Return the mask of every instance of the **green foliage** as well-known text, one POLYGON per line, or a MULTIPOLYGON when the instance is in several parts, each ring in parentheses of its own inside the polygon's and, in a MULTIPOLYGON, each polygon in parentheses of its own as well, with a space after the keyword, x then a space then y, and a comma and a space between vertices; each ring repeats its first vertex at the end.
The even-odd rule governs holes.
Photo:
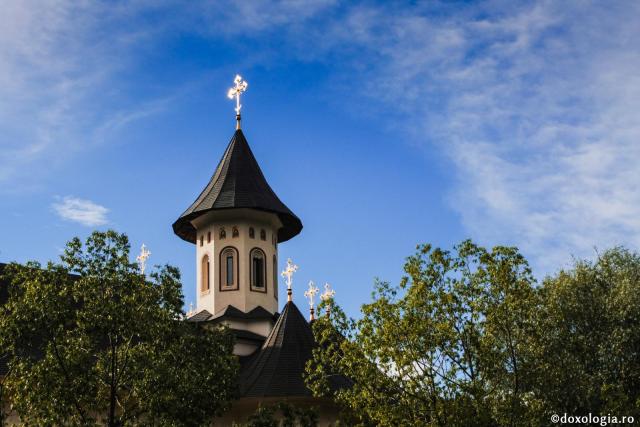
POLYGON ((318 419, 317 411, 313 408, 303 408, 295 406, 286 402, 280 402, 276 404, 268 406, 260 406, 255 413, 250 416, 247 423, 240 425, 234 424, 235 427, 317 427, 318 419))
POLYGON ((324 316, 314 323, 314 333, 319 344, 307 366, 307 385, 319 396, 331 396, 353 416, 350 425, 395 425, 440 426, 492 425, 511 426, 548 424, 552 413, 637 415, 640 401, 640 258, 620 248, 607 252, 594 263, 578 262, 572 271, 561 273, 537 286, 526 261, 515 248, 497 247, 489 251, 465 240, 450 252, 424 245, 405 264, 406 276, 398 287, 382 282, 377 283, 372 302, 363 306, 360 320, 349 319, 333 304, 330 317, 324 316), (351 387, 336 387, 334 379, 341 376, 354 380, 351 387))
POLYGON ((5 380, 5 388, 13 407, 26 425, 153 425, 192 426, 205 424, 226 409, 233 394, 237 363, 232 355, 233 339, 226 331, 204 329, 182 320, 183 301, 179 272, 175 267, 163 266, 145 278, 129 260, 130 249, 127 237, 112 231, 92 233, 84 246, 77 237, 67 244, 60 264, 50 263, 45 267, 33 262, 23 266, 15 264, 8 266, 6 275, 11 279, 9 300, 0 310, 0 347, 9 352, 11 373, 5 380))
POLYGON ((541 292, 545 303, 539 316, 539 333, 533 348, 534 356, 538 362, 535 372, 534 394, 541 397, 540 405, 546 415, 552 412, 618 414, 640 418, 640 255, 621 248, 615 248, 604 253, 594 262, 578 261, 572 270, 560 272, 557 276, 544 280, 541 292))
MULTIPOLYGON (((0 377, 0 426, 4 426, 8 415, 6 411, 8 404, 5 394, 5 386, 7 375, 4 376, 0 377)), ((0 360, 3 364, 7 362, 9 356, 0 345, 0 360)), ((2 277, 0 274, 0 280, 2 277)))

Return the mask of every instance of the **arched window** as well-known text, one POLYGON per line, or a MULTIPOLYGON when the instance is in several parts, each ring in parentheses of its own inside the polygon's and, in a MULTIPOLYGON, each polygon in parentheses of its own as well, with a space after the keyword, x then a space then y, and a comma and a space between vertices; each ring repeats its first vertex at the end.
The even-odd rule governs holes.
POLYGON ((237 227, 235 225, 232 229, 232 237, 234 238, 239 237, 239 232, 237 227))
POLYGON ((219 239, 225 239, 226 237, 226 232, 224 228, 225 227, 221 227, 219 231, 219 239))
POLYGON ((220 270, 220 291, 237 290, 239 282, 238 271, 239 260, 238 259, 238 251, 232 247, 226 247, 221 251, 220 256, 219 270, 220 270))
POLYGON ((201 264, 201 292, 208 292, 210 289, 210 263, 209 256, 205 254, 202 259, 201 264))
POLYGON ((250 270, 251 268, 250 276, 251 290, 263 292, 266 292, 266 257, 263 251, 258 248, 253 248, 250 253, 250 270))
POLYGON ((266 231, 263 229, 261 229, 260 234, 260 239, 264 241, 266 241, 266 231))
POLYGON ((255 231, 253 227, 250 227, 249 230, 249 237, 253 239, 254 237, 255 239, 255 231))
POLYGON ((200 246, 203 246, 204 239, 204 235, 200 235, 200 246))
POLYGON ((211 241, 211 234, 210 230, 207 234, 207 243, 210 243, 211 241))
POLYGON ((273 279, 274 296, 277 302, 278 299, 278 276, 277 272, 278 272, 276 255, 273 255, 273 268, 272 266, 273 279))

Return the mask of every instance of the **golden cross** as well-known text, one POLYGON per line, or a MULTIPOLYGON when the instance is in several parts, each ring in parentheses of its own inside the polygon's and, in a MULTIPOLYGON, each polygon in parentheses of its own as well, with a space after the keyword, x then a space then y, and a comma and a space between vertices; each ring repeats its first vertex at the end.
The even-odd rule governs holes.
POLYGON ((314 299, 319 290, 315 285, 313 281, 310 281, 308 290, 304 292, 304 296, 308 298, 310 307, 310 320, 314 320, 314 299))
POLYGON ((141 249, 140 255, 135 259, 138 263, 141 274, 144 274, 147 260, 151 254, 151 252, 147 250, 145 244, 142 244, 141 249))
POLYGON ((310 281, 308 290, 304 292, 304 296, 308 298, 309 300, 309 304, 313 309, 315 296, 317 294, 319 290, 315 285, 313 281, 310 281))
POLYGON ((229 89, 227 95, 229 99, 236 98, 236 106, 235 111, 236 113, 237 125, 236 129, 240 129, 240 111, 242 106, 240 102, 240 98, 241 94, 247 90, 248 84, 246 81, 244 81, 240 75, 236 75, 234 82, 234 86, 229 89))
POLYGON ((331 285, 329 283, 325 283, 324 287, 325 291, 320 296, 320 297, 322 301, 326 301, 334 297, 336 291, 331 289, 331 285))
POLYGON ((287 265, 285 269, 281 272, 281 276, 286 279, 287 288, 288 294, 288 301, 291 301, 292 289, 291 290, 292 282, 292 277, 294 273, 298 270, 298 266, 294 264, 290 257, 287 261, 287 265))

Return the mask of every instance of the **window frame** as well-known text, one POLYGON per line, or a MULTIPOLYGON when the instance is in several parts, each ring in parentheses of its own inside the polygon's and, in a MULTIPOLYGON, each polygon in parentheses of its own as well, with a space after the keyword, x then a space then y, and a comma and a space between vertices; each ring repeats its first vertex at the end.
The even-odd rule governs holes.
POLYGON ((226 246, 220 251, 219 256, 219 292, 234 291, 239 290, 239 251, 235 247, 231 246, 226 246), (227 262, 226 257, 230 251, 233 256, 235 264, 234 272, 235 276, 234 279, 234 283, 231 287, 226 285, 227 271, 227 262))
POLYGON ((201 258, 200 269, 201 267, 200 275, 201 279, 200 294, 209 294, 211 287, 211 261, 209 256, 206 252, 201 258))
POLYGON ((274 296, 276 301, 278 301, 278 278, 277 269, 278 271, 277 264, 277 257, 275 253, 273 256, 272 269, 273 269, 272 273, 273 279, 274 296))
POLYGON ((268 275, 267 262, 266 263, 267 258, 265 253, 260 247, 255 247, 250 250, 249 255, 249 283, 251 291, 256 292, 267 293, 268 287, 267 279, 268 275), (255 253, 259 253, 262 257, 262 261, 263 273, 262 271, 263 285, 265 286, 259 287, 254 286, 254 266, 253 259, 255 253))

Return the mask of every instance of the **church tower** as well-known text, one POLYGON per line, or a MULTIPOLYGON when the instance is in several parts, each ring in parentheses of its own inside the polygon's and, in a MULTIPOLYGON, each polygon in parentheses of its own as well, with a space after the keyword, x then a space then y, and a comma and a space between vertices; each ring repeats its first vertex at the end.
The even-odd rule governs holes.
POLYGON ((262 328, 256 320, 271 318, 278 310, 278 244, 287 241, 300 233, 302 226, 300 219, 282 202, 268 184, 254 156, 240 127, 240 95, 246 88, 246 84, 238 75, 228 97, 236 97, 236 130, 209 182, 199 196, 173 224, 175 234, 196 246, 197 292, 197 302, 196 315, 202 317, 235 319, 232 328, 250 331, 263 336, 268 334, 274 323, 268 321, 262 328))

